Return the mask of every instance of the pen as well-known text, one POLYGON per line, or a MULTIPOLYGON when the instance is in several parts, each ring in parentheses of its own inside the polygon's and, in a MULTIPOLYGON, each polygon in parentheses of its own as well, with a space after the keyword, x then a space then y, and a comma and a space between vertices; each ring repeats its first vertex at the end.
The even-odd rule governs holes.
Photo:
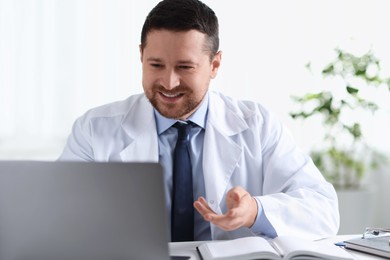
MULTIPOLYGON (((338 242, 333 245, 335 245, 339 247, 345 247, 345 245, 344 241, 340 241, 342 242, 338 242)), ((390 246, 390 242, 389 240, 389 244, 390 246)))

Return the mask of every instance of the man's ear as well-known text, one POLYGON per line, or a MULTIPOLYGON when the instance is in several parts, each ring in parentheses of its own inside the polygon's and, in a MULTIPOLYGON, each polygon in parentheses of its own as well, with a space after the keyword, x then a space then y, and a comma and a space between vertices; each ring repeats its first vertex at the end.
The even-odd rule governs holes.
POLYGON ((222 51, 218 51, 216 55, 213 58, 211 62, 211 78, 215 78, 217 74, 219 68, 221 64, 222 55, 222 51))

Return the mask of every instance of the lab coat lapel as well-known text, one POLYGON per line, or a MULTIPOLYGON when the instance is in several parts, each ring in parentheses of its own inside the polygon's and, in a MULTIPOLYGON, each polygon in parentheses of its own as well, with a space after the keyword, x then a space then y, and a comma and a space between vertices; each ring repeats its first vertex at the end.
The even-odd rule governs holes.
POLYGON ((241 157, 242 148, 236 144, 232 136, 237 135, 249 127, 242 117, 232 111, 220 97, 216 95, 210 95, 210 99, 208 115, 208 120, 205 133, 203 156, 203 166, 206 194, 206 198, 211 208, 218 213, 222 213, 221 208, 222 201, 227 190, 230 178, 241 157))
POLYGON ((152 162, 158 162, 159 158, 158 147, 158 137, 154 115, 153 107, 144 95, 141 95, 139 99, 137 99, 130 109, 128 114, 122 123, 122 127, 129 137, 131 141, 128 145, 120 154, 122 161, 152 162))
POLYGON ((217 213, 221 213, 220 204, 226 191, 227 185, 241 155, 241 148, 234 143, 229 137, 224 135, 213 126, 209 124, 206 128, 206 133, 204 141, 205 143, 204 148, 203 167, 205 182, 206 198, 210 207, 217 213))

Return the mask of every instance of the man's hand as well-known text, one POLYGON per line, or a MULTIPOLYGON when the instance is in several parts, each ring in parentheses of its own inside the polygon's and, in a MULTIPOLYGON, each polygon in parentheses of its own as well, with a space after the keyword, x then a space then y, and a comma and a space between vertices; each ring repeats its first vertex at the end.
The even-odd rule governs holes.
POLYGON ((208 205, 207 201, 202 197, 198 198, 198 200, 194 202, 194 206, 197 210, 203 217, 207 221, 209 221, 225 231, 229 231, 237 229, 241 227, 251 227, 254 223, 257 216, 258 208, 257 203, 255 200, 246 190, 239 186, 237 186, 228 191, 226 198, 227 208, 227 213, 220 215, 216 214, 208 205))

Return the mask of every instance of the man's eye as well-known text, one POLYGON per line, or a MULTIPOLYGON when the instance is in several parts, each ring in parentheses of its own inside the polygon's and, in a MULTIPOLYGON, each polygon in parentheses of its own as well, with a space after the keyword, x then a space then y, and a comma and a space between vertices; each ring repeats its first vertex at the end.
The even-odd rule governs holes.
POLYGON ((192 66, 182 65, 178 67, 181 69, 188 70, 194 68, 192 66))
POLYGON ((158 68, 160 68, 164 66, 161 64, 155 63, 149 64, 153 67, 158 68))

